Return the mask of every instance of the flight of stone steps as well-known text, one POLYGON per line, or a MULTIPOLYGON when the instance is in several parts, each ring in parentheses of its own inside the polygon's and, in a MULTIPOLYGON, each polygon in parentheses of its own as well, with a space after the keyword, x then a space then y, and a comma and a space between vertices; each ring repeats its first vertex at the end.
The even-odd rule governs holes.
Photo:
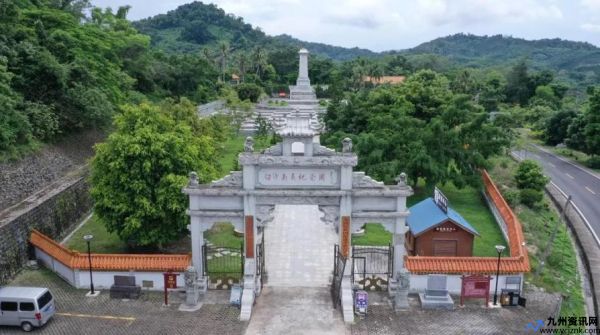
POLYGON ((293 113, 299 113, 300 115, 311 116, 311 124, 317 128, 320 128, 319 115, 325 112, 327 108, 320 106, 318 100, 299 100, 277 99, 269 99, 276 104, 269 105, 266 101, 257 104, 250 117, 247 118, 242 124, 240 130, 243 134, 251 135, 258 130, 258 126, 256 120, 259 115, 272 125, 275 129, 285 119, 286 115, 293 113), (287 105, 276 105, 282 101, 286 101, 287 105))

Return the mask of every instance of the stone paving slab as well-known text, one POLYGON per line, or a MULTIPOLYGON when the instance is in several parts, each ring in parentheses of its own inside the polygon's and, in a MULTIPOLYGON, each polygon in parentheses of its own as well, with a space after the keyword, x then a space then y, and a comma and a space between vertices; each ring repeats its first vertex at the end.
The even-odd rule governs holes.
MULTIPOLYGON (((178 306, 183 300, 178 292, 171 292, 170 298, 170 307, 162 307, 163 297, 162 292, 144 292, 140 300, 127 300, 110 299, 107 291, 103 291, 97 298, 85 298, 86 291, 75 289, 52 273, 46 270, 25 271, 10 285, 49 287, 55 296, 58 315, 42 328, 35 330, 35 334, 61 335, 68 334, 95 335, 100 334, 114 335, 182 334, 235 335, 243 333, 248 323, 238 321, 239 309, 228 304, 229 291, 208 291, 204 305, 199 311, 188 313, 177 311, 178 306)), ((24 334, 18 327, 0 327, 0 334, 24 334)))
POLYGON ((274 211, 274 218, 265 229, 265 247, 267 279, 267 285, 272 286, 301 287, 328 287, 331 280, 333 268, 333 246, 338 242, 338 237, 332 225, 328 225, 320 220, 322 214, 316 205, 277 205, 274 211))
POLYGON ((560 297, 556 295, 539 292, 526 293, 527 303, 527 308, 518 307, 500 308, 486 308, 481 300, 471 300, 462 307, 457 307, 453 310, 425 310, 421 309, 416 295, 409 296, 410 310, 396 313, 394 312, 391 304, 385 294, 371 293, 369 297, 370 303, 367 316, 363 318, 356 318, 352 330, 352 335, 379 335, 396 334, 400 335, 437 334, 475 334, 479 335, 530 334, 534 332, 525 328, 530 321, 541 319, 545 321, 549 316, 554 316, 560 297))
POLYGON ((328 288, 313 288, 265 287, 257 301, 252 313, 252 318, 245 334, 250 335, 310 335, 314 334, 333 335, 341 335, 350 334, 350 327, 345 325, 342 318, 341 311, 332 309, 331 295, 328 288))

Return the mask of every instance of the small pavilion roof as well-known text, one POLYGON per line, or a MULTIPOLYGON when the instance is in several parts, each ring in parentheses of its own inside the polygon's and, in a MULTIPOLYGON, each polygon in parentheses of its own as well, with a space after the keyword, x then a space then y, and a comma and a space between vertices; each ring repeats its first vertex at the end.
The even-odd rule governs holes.
POLYGON ((410 207, 410 214, 407 219, 407 223, 413 235, 417 236, 449 220, 451 221, 465 230, 475 235, 479 235, 476 229, 471 226, 458 212, 449 207, 446 214, 435 202, 433 198, 430 197, 410 207))

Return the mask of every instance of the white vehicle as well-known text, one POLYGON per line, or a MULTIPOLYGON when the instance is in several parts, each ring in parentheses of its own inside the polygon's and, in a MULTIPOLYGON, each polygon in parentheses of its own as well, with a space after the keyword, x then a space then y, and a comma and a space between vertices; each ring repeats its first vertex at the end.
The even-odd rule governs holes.
POLYGON ((47 288, 31 287, 0 287, 0 326, 20 326, 22 330, 28 332, 34 329, 34 327, 40 327, 47 323, 50 318, 55 314, 55 304, 53 296, 47 288))

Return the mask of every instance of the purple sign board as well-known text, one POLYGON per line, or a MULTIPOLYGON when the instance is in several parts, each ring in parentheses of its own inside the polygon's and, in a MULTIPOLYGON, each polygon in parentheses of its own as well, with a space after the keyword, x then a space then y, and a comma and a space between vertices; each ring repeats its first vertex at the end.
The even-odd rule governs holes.
POLYGON ((360 314, 365 314, 367 313, 368 301, 368 294, 365 290, 360 290, 355 292, 355 311, 360 314))

